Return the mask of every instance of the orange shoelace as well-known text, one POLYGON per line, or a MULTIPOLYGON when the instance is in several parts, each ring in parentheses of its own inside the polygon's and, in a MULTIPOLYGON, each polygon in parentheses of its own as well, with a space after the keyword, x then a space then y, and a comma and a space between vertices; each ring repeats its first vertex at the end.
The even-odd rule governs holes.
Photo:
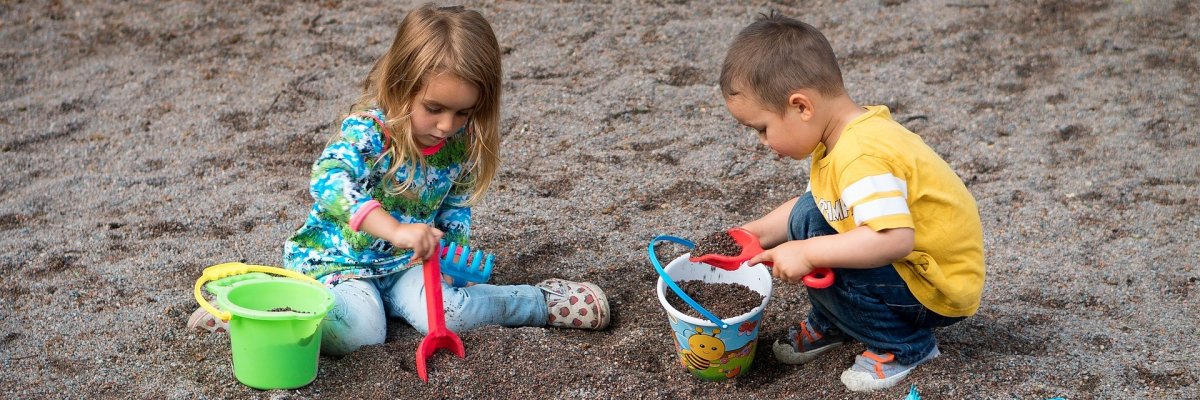
POLYGON ((895 357, 893 353, 887 353, 883 356, 878 355, 868 350, 863 353, 864 356, 876 362, 874 366, 875 372, 879 379, 885 379, 886 377, 883 371, 883 364, 894 361, 895 357))
MULTIPOLYGON (((800 330, 799 334, 803 335, 803 339, 807 341, 807 343, 812 343, 823 338, 823 335, 813 330, 807 325, 805 321, 800 321, 800 330)), ((798 343, 802 343, 799 337, 794 339, 798 343)))

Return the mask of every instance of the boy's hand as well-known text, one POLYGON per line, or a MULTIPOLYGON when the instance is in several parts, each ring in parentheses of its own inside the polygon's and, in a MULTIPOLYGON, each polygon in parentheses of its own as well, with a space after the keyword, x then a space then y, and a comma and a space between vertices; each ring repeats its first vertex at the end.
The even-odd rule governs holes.
POLYGON ((783 281, 793 283, 801 283, 803 278, 813 271, 814 267, 805 256, 805 241, 790 241, 763 252, 748 260, 748 265, 754 265, 758 263, 773 263, 771 270, 772 276, 783 281))
POLYGON ((409 248, 413 250, 412 263, 438 256, 436 252, 439 243, 443 235, 441 230, 425 224, 399 224, 392 233, 388 240, 395 246, 402 248, 409 248))

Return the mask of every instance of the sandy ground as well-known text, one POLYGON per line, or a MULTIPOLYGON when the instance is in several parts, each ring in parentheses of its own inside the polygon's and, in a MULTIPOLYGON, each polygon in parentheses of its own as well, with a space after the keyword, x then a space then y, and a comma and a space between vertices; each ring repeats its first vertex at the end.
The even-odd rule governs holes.
MULTIPOLYGON (((610 293, 615 323, 604 332, 488 328, 462 334, 468 358, 438 355, 424 384, 414 374, 414 350, 422 337, 403 323, 393 323, 387 343, 340 358, 321 358, 318 380, 300 390, 260 392, 241 385, 232 376, 227 335, 198 335, 183 328, 195 305, 190 288, 204 267, 231 260, 278 266, 283 242, 311 205, 306 193, 308 167, 357 92, 357 83, 390 40, 396 23, 415 3, 404 1, 103 2, 69 1, 0 1, 0 277, 0 398, 709 398, 714 397, 899 399, 914 383, 925 398, 1200 398, 1200 368, 1194 359, 1200 335, 1200 272, 1193 266, 1200 253, 1200 152, 1197 148, 1200 6, 1188 1, 803 1, 798 4, 682 1, 583 3, 468 2, 492 21, 504 50, 504 165, 492 193, 476 210, 474 243, 499 255, 496 283, 533 283, 552 276, 597 282, 610 293), (860 104, 884 104, 946 158, 972 190, 981 208, 989 269, 982 307, 976 316, 939 332, 942 357, 919 369, 901 387, 860 396, 847 392, 837 378, 862 345, 848 346, 802 368, 782 365, 764 348, 744 378, 720 383, 700 382, 680 370, 645 250, 650 238, 663 233, 695 238, 749 220, 804 190, 808 164, 775 158, 727 115, 715 84, 724 48, 739 29, 771 7, 824 29, 841 58, 849 91, 860 104)), ((799 287, 779 285, 765 314, 762 343, 767 343, 809 307, 799 287)))

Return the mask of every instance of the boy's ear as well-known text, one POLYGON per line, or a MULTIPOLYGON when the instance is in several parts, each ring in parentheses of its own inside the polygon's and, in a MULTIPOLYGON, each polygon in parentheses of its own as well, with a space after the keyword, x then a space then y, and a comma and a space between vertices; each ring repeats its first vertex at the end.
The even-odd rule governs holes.
POLYGON ((814 116, 813 102, 813 98, 801 91, 797 91, 792 93, 788 98, 787 108, 791 111, 798 112, 801 119, 806 121, 810 119, 814 116))

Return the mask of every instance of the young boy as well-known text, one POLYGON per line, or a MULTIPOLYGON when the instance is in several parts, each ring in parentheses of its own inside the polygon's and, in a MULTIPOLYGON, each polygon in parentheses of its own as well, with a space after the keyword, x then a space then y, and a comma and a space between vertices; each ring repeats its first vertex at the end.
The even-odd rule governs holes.
POLYGON ((893 121, 885 106, 859 107, 846 93, 835 55, 825 37, 810 25, 771 12, 739 32, 724 59, 720 82, 728 110, 740 123, 756 130, 760 140, 780 155, 799 160, 812 155, 809 191, 742 227, 756 234, 767 250, 748 262, 773 262, 772 274, 782 281, 797 282, 816 267, 833 267, 836 279, 833 287, 807 290, 812 307, 807 317, 773 345, 777 360, 799 365, 854 339, 867 348, 840 377, 849 390, 860 391, 892 387, 915 367, 940 355, 931 329, 949 325, 975 313, 979 307, 985 274, 982 231, 976 203, 959 177, 920 137, 893 121))

